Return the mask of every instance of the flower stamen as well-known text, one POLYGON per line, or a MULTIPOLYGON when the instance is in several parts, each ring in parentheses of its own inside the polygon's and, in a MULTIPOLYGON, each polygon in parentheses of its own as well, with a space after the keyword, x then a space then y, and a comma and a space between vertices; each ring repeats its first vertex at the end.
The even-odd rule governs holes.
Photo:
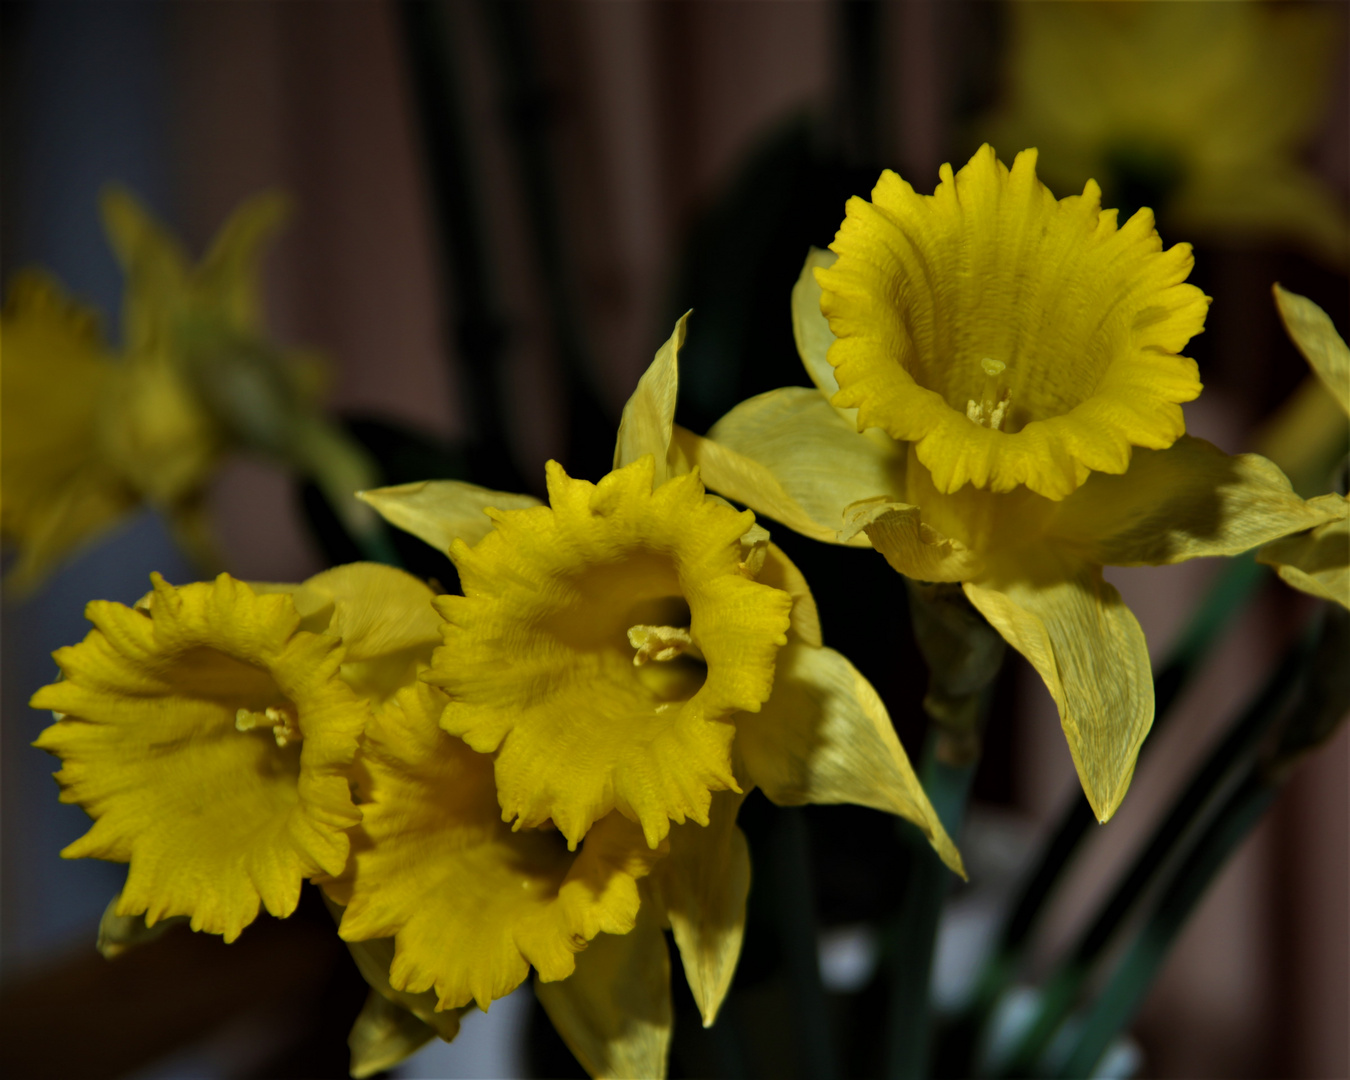
POLYGON ((966 409, 967 418, 978 425, 988 427, 992 430, 1001 430, 1002 423, 1007 415, 1012 392, 1006 387, 999 388, 999 380, 1007 368, 1006 363, 989 357, 985 357, 980 360, 980 365, 986 376, 980 403, 969 398, 966 409))
POLYGON ((630 645, 637 650, 633 658, 633 666, 642 666, 650 660, 665 662, 687 653, 694 659, 703 660, 702 654, 693 641, 687 628, 638 624, 628 629, 627 634, 630 645))
POLYGON ((298 714, 294 705, 287 703, 280 706, 270 706, 261 711, 240 708, 236 713, 235 728, 241 732, 248 732, 264 727, 270 727, 278 748, 284 748, 290 744, 300 742, 303 738, 298 721, 298 714))

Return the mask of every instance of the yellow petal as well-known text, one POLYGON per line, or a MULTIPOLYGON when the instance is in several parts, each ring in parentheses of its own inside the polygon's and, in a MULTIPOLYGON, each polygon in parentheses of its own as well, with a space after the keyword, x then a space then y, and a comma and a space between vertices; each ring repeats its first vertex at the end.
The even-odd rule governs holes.
POLYGON ((792 600, 790 629, 800 639, 810 645, 818 646, 822 644, 822 633, 817 606, 804 575, 777 545, 767 543, 765 562, 756 575, 756 581, 788 593, 792 600))
POLYGON ((164 919, 149 927, 142 915, 123 915, 118 913, 121 897, 120 891, 108 904, 100 920, 96 943, 99 953, 106 959, 111 960, 142 944, 155 940, 174 925, 187 920, 180 918, 164 919))
POLYGON ((351 1053, 349 1071, 354 1080, 362 1080, 392 1068, 417 1051, 436 1035, 435 1030, 410 1012, 371 989, 361 1011, 354 1022, 348 1037, 348 1043, 351 1053))
MULTIPOLYGON (((812 381, 828 401, 840 390, 834 369, 828 360, 828 352, 836 339, 821 308, 822 289, 814 274, 817 268, 826 269, 832 266, 838 257, 834 252, 813 247, 809 251, 800 275, 793 289, 791 305, 794 337, 799 355, 812 381)), ((856 430, 856 410, 839 410, 852 427, 856 430)))
POLYGON ((105 231, 126 278, 122 325, 124 346, 129 353, 136 354, 165 347, 170 331, 170 314, 185 296, 190 274, 188 255, 180 243, 124 188, 109 185, 100 195, 100 209, 105 231))
POLYGON ((1004 493, 1022 485, 1050 499, 1064 498, 1093 471, 1124 472, 1133 446, 1166 447, 1185 431, 1180 405, 1201 392, 1195 363, 1177 353, 1203 326, 1208 299, 1185 281, 1193 261, 1188 244, 1163 251, 1149 211, 1142 211, 1117 230, 1114 211, 1102 212, 1097 186, 1090 182, 1082 195, 1057 201, 1035 176, 1036 151, 1023 151, 1008 171, 987 144, 956 174, 946 165, 934 196, 920 196, 894 173, 884 172, 869 202, 854 197, 831 249, 840 255, 833 267, 815 271, 823 289, 822 306, 837 340, 828 355, 841 388, 833 404, 858 410, 859 428, 879 427, 897 440, 912 442, 941 492, 955 492, 967 483, 1004 493))
POLYGON ((1258 561, 1275 567, 1283 580, 1292 587, 1309 594, 1350 608, 1350 500, 1330 494, 1314 501, 1334 506, 1337 499, 1340 504, 1340 517, 1309 531, 1284 538, 1262 548, 1257 557, 1258 561))
POLYGON ((156 575, 154 593, 142 611, 107 602, 91 602, 86 613, 95 627, 82 644, 55 653, 65 679, 39 690, 31 704, 63 715, 35 744, 61 757, 62 801, 81 804, 95 820, 89 832, 63 850, 64 857, 96 857, 131 863, 117 915, 146 914, 147 925, 175 915, 190 915, 192 928, 234 937, 256 916, 260 903, 278 917, 293 911, 303 877, 340 871, 348 855, 347 829, 360 818, 348 788, 348 774, 369 709, 337 675, 342 656, 339 639, 298 630, 299 616, 288 595, 259 595, 223 574, 214 582, 172 588, 156 575))
POLYGON ((1095 475, 1061 505, 1048 533, 1054 543, 1087 562, 1111 565, 1170 564, 1196 557, 1234 555, 1293 532, 1309 529, 1332 519, 1340 511, 1320 498, 1306 503, 1294 493, 1287 478, 1270 461, 1253 454, 1229 456, 1203 440, 1184 436, 1166 451, 1137 451, 1124 476, 1095 475))
MULTIPOLYGON (((389 973, 395 957, 395 941, 391 938, 377 938, 368 940, 346 942, 348 949, 364 979, 374 992, 400 1009, 416 1017, 444 1041, 451 1042, 457 1035, 461 1025, 461 1018, 473 1005, 456 1009, 439 1009, 437 995, 429 990, 414 994, 393 988, 389 980, 389 973)), ((340 922, 345 910, 330 900, 329 905, 336 919, 340 922)))
POLYGON ((548 465, 550 507, 497 513, 495 530, 474 548, 458 542, 451 551, 465 595, 435 601, 446 620, 444 648, 436 653, 429 680, 448 689, 451 699, 441 724, 481 753, 495 753, 498 794, 504 817, 528 828, 551 820, 573 845, 612 807, 640 823, 652 846, 664 838, 671 819, 705 822, 711 791, 735 789, 730 757, 734 711, 757 709, 772 687, 774 657, 789 625, 790 596, 749 579, 739 543, 754 518, 707 497, 696 474, 680 476, 652 490, 653 459, 645 457, 593 484, 569 478, 555 462, 548 465), (635 636, 683 635, 682 644, 648 664, 635 636))
POLYGON ((773 696, 758 714, 745 714, 737 718, 737 746, 744 759, 747 778, 779 805, 852 803, 899 815, 917 825, 949 868, 964 876, 961 859, 917 778, 896 735, 890 717, 875 690, 847 659, 833 650, 791 642, 781 653, 773 696))
POLYGON ((852 505, 846 512, 841 538, 847 539, 862 531, 897 572, 916 580, 934 582, 958 582, 978 576, 983 566, 981 558, 959 541, 945 536, 924 521, 919 507, 889 500, 883 496, 852 505))
POLYGON ((578 959, 576 973, 562 982, 536 982, 535 994, 570 1051, 595 1080, 639 1078, 657 1080, 666 1077, 673 1017, 670 994, 670 962, 663 934, 649 905, 644 904, 633 931, 623 936, 600 935, 578 959))
POLYGON ((340 672, 345 681, 364 696, 383 700, 414 679, 419 671, 427 666, 440 639, 440 620, 432 605, 434 594, 426 584, 402 570, 376 563, 353 563, 325 571, 299 585, 253 584, 256 592, 289 592, 302 619, 302 629, 336 635, 343 640, 346 655, 340 672))
POLYGON ((1346 413, 1350 415, 1350 348, 1336 330, 1329 316, 1315 303, 1276 284, 1273 291, 1278 309, 1289 335, 1313 369, 1346 413))
POLYGON ((1153 722, 1154 704, 1151 670, 1143 632, 1114 587, 1102 581, 1100 567, 1064 560, 1045 553, 1024 552, 1021 561, 1007 560, 979 581, 964 584, 966 596, 1008 643, 1024 655, 1041 676, 1056 703, 1082 787, 1099 821, 1105 822, 1114 814, 1130 785, 1139 749, 1153 722))
POLYGON ((575 954, 600 932, 624 934, 633 927, 639 904, 637 881, 663 852, 649 849, 640 830, 620 815, 611 814, 591 827, 580 850, 573 854, 557 831, 512 830, 501 821, 492 779, 492 761, 437 728, 438 693, 422 685, 405 689, 378 711, 367 730, 362 759, 366 775, 359 781, 363 817, 346 872, 323 885, 333 900, 346 906, 339 934, 349 942, 392 937, 396 944, 388 981, 395 990, 416 994, 434 990, 439 1010, 458 1008, 474 1001, 483 1008, 518 987, 532 965, 546 981, 564 978, 573 972, 575 954))
POLYGON ((498 492, 459 481, 443 480, 439 481, 423 481, 359 492, 357 497, 369 504, 390 524, 420 538, 438 551, 447 552, 458 537, 473 546, 493 529, 493 523, 486 510, 517 510, 539 505, 539 500, 529 495, 498 492))
POLYGON ((744 934, 746 903, 752 876, 747 839, 734 822, 744 796, 733 792, 716 793, 706 827, 690 823, 672 828, 670 835, 670 854, 655 867, 648 886, 671 928, 680 953, 685 975, 706 1027, 712 1026, 734 976, 744 934))
MULTIPOLYGON (((707 486, 814 539, 837 543, 847 505, 882 494, 900 498, 904 490, 905 449, 879 433, 859 436, 819 394, 809 388, 789 387, 759 395, 738 405, 712 428, 706 440, 686 440, 688 458, 699 466, 707 486)), ((861 534, 853 539, 853 546, 867 546, 861 534)))
POLYGON ((212 301, 228 324, 240 330, 261 334, 263 330, 260 290, 261 263, 265 247, 290 217, 290 200, 281 192, 266 192, 249 199, 235 209, 216 235, 196 274, 198 290, 212 301))
POLYGON ((100 405, 118 374, 101 341, 96 313, 72 301, 52 278, 32 270, 16 276, 11 282, 0 323, 0 485, 0 531, 20 547, 19 563, 7 574, 7 587, 31 588, 55 562, 114 523, 140 501, 98 451, 100 405))
POLYGON ((678 320, 671 336, 657 353, 653 362, 639 380, 636 390, 625 405, 616 441, 613 468, 619 469, 649 454, 655 459, 653 483, 658 486, 668 478, 667 459, 671 443, 678 386, 678 351, 684 344, 689 312, 678 320))

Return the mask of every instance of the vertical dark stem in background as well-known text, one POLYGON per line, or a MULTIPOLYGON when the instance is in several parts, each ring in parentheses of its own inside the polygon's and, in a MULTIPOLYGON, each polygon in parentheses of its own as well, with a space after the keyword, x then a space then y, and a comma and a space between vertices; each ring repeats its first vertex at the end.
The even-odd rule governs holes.
POLYGON ((582 324, 581 309, 572 274, 554 180, 556 166, 549 140, 554 108, 549 90, 541 79, 530 26, 530 8, 526 0, 482 0, 480 6, 497 59, 504 100, 505 117, 524 191, 533 244, 545 290, 555 347, 565 380, 568 416, 568 469, 581 475, 600 476, 612 466, 613 424, 595 390, 595 376, 582 324))
POLYGON ((831 148, 847 166, 874 168, 880 157, 879 107, 880 89, 880 5, 874 0, 841 0, 836 4, 838 41, 837 45, 836 112, 834 119, 835 144, 831 148))
POLYGON ((779 930, 791 990, 794 996, 790 1017, 797 1031, 805 1058, 800 1074, 816 1080, 834 1080, 839 1075, 824 991, 819 970, 818 935, 813 902, 814 886, 811 871, 806 823, 801 808, 781 808, 777 811, 771 846, 772 879, 779 930))
MULTIPOLYGON (((919 777, 948 834, 958 843, 968 795, 980 758, 984 725, 992 690, 1007 649, 1001 637, 966 600, 959 586, 918 584, 907 580, 915 639, 931 673, 923 705, 931 721, 919 777)), ((929 1073, 931 1031, 929 997, 935 943, 943 903, 954 878, 926 843, 917 843, 894 932, 895 945, 890 960, 891 997, 886 1035, 886 1075, 893 1080, 919 1080, 929 1073)))
POLYGON ((470 425, 469 470, 474 481, 496 489, 525 490, 527 486, 516 467, 506 437, 506 404, 500 368, 506 342, 505 322, 493 284, 494 271, 483 230, 484 212, 478 189, 443 7, 439 0, 402 0, 399 8, 433 196, 433 208, 445 278, 445 315, 454 319, 469 401, 468 418, 470 425))

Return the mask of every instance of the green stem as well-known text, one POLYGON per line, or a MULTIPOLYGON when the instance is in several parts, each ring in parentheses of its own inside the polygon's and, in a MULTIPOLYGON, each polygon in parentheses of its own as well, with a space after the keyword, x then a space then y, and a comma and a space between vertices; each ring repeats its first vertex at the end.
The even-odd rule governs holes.
POLYGON ((1278 788, 1267 783, 1254 767, 1231 795, 1190 852, 1161 897, 1137 939, 1088 1014, 1068 1056, 1053 1075, 1067 1078, 1089 1076, 1113 1038, 1131 1022, 1179 933, 1212 882, 1273 801, 1278 788))
POLYGON ((507 413, 501 362, 507 342, 506 321, 494 283, 495 276, 484 226, 487 220, 472 161, 469 136, 449 43, 445 5, 437 0, 403 0, 399 6, 404 42, 422 133, 425 162, 434 195, 433 211, 445 282, 446 312, 455 316, 463 383, 469 400, 466 412, 471 428, 469 467, 474 481, 499 490, 521 491, 526 489, 506 439, 507 413))
POLYGON ((815 918, 807 830, 803 811, 799 808, 780 808, 777 812, 772 848, 774 884, 780 936, 793 995, 793 1023, 801 1040, 805 1059, 803 1074, 820 1080, 832 1080, 839 1075, 825 994, 819 968, 818 929, 815 918))
MULTIPOLYGON (((917 1080, 927 1074, 930 1047, 929 996, 935 940, 943 902, 951 885, 953 877, 923 838, 914 836, 910 870, 896 924, 896 943, 892 956, 892 991, 887 1029, 886 1076, 894 1080, 917 1080)), ((926 743, 920 773, 922 783, 950 836, 958 836, 977 761, 959 765, 943 764, 937 751, 944 734, 935 724, 926 743)))
MULTIPOLYGON (((945 1040, 950 1052, 952 1075, 968 1075, 977 1038, 998 1000, 1020 968, 1038 917, 1080 844, 1096 821, 1090 806, 1076 791, 1072 801, 1044 846, 1013 903, 996 945, 983 969, 970 1004, 953 1023, 945 1040)), ((1228 561, 1165 664, 1154 678, 1155 706, 1154 733, 1163 727, 1173 705, 1236 615, 1264 578, 1264 570, 1250 554, 1228 561)))
POLYGON ((1311 654, 1311 642, 1305 639, 1288 650, 1274 673, 1192 777, 1094 919, 1044 985, 1037 1016, 1012 1053, 1005 1070, 1012 1076, 1032 1075, 1054 1035, 1079 998, 1085 982, 1112 939, 1164 866, 1168 866, 1206 807, 1227 784, 1233 772, 1284 713, 1284 706, 1311 654))

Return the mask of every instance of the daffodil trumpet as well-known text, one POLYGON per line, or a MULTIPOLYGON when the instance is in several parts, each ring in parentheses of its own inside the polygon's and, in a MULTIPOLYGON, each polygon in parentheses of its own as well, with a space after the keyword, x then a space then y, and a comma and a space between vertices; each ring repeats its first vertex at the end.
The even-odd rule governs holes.
POLYGON ((1091 182, 1081 195, 1056 200, 1035 176, 1035 151, 1023 151, 1008 170, 986 145, 957 173, 946 165, 934 196, 921 196, 895 174, 884 173, 869 202, 853 198, 831 252, 811 252, 793 294, 793 323, 800 355, 817 389, 785 388, 742 402, 703 438, 679 430, 674 440, 682 461, 698 465, 708 486, 817 540, 876 548, 896 570, 918 581, 958 583, 973 606, 1036 668, 1056 702, 1082 787, 1099 820, 1108 820, 1122 801, 1153 716, 1152 678, 1143 633, 1114 588, 1103 579, 1102 566, 1176 563, 1197 556, 1231 555, 1335 519, 1341 511, 1327 498, 1304 502, 1275 465, 1253 454, 1232 457, 1186 434, 1181 405, 1201 392, 1194 363, 1179 352, 1203 324, 1208 299, 1185 282, 1192 258, 1187 244, 1164 250, 1146 209, 1119 227, 1091 182))
POLYGON ((960 872, 960 858, 919 783, 876 692, 845 658, 824 646, 813 598, 801 574, 749 514, 709 495, 673 441, 678 354, 686 332, 683 318, 624 408, 612 472, 594 485, 548 465, 548 502, 453 481, 430 481, 367 492, 361 496, 388 520, 451 555, 465 595, 437 598, 444 634, 419 691, 403 693, 403 717, 386 711, 367 730, 361 823, 348 869, 326 887, 345 908, 341 933, 349 940, 393 938, 390 984, 405 992, 434 992, 443 1008, 490 1003, 535 968, 537 994, 577 1058, 596 1076, 664 1075, 671 1020, 669 965, 662 930, 671 929, 704 1023, 711 1024, 732 980, 743 934, 750 868, 747 844, 734 821, 742 799, 755 786, 780 805, 853 802, 914 821, 945 863, 960 872), (536 913, 523 923, 504 909, 491 914, 513 941, 491 964, 478 963, 464 941, 490 943, 498 932, 467 923, 449 883, 484 893, 468 910, 486 917, 495 874, 511 881, 548 853, 544 877, 521 878, 512 904, 536 913), (438 854, 446 884, 415 870, 414 848, 438 854), (471 874, 452 867, 469 857, 490 860, 471 874))

